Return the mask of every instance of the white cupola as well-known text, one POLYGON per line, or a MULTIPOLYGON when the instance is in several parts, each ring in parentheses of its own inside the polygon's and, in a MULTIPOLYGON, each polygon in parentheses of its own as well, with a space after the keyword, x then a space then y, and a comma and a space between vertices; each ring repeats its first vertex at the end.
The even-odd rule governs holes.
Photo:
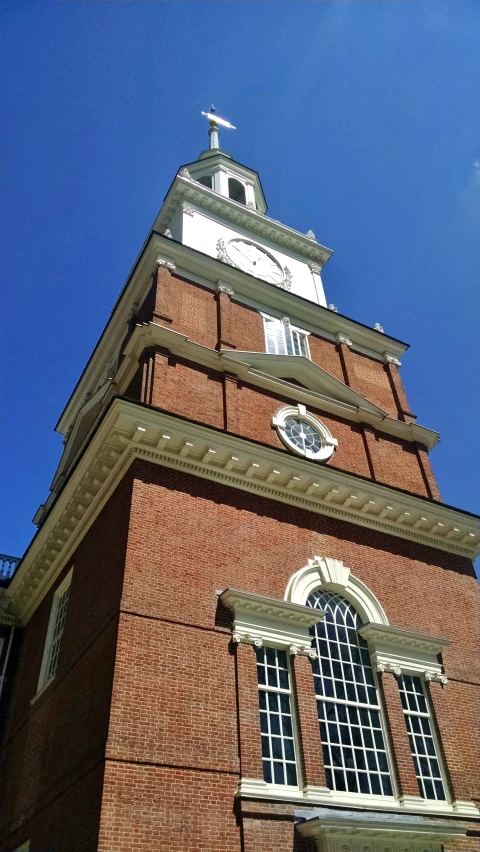
POLYGON ((267 207, 259 177, 257 172, 234 161, 230 155, 219 147, 219 126, 235 129, 233 125, 217 116, 212 105, 212 113, 203 113, 209 120, 209 148, 201 152, 197 161, 184 166, 193 180, 224 197, 264 214, 267 207))

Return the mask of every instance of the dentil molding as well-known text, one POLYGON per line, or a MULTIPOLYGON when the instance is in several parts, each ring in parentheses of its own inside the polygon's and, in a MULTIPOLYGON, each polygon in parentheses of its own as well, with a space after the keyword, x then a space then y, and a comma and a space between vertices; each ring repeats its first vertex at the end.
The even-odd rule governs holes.
POLYGON ((62 490, 52 504, 49 513, 20 563, 5 596, 10 614, 19 616, 24 624, 57 577, 132 462, 137 458, 290 505, 470 558, 478 553, 477 518, 457 510, 407 494, 328 466, 315 463, 263 444, 253 442, 214 428, 121 398, 113 398, 107 411, 62 490), (410 523, 403 521, 406 512, 410 523))

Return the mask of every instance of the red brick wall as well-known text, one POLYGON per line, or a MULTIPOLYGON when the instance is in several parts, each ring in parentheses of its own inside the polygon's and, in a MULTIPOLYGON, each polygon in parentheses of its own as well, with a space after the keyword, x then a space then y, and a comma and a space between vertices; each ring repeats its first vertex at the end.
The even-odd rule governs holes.
POLYGON ((32 850, 53 849, 94 849, 93 841, 82 840, 95 834, 94 824, 99 818, 101 787, 99 775, 108 732, 110 700, 115 658, 119 602, 121 594, 131 495, 131 477, 127 475, 82 541, 72 559, 25 627, 8 720, 2 743, 2 831, 4 838, 3 850, 13 848, 30 836, 32 850), (36 693, 53 593, 73 563, 74 568, 70 595, 56 677, 31 706, 30 701, 36 693), (79 805, 64 811, 62 819, 58 809, 63 798, 71 803, 69 789, 78 789, 79 805), (93 771, 97 779, 95 783, 86 779, 93 771), (83 801, 91 816, 84 819, 83 801), (72 841, 78 834, 78 848, 72 841), (23 832, 25 822, 28 826, 28 835, 23 832))
MULTIPOLYGON (((282 598, 290 576, 316 554, 340 558, 377 595, 393 625, 451 637, 455 643, 443 655, 450 682, 434 704, 455 795, 469 799, 475 795, 475 757, 471 723, 476 657, 475 579, 468 560, 211 483, 138 460, 78 548, 58 679, 30 709, 24 679, 35 689, 34 664, 23 663, 6 744, 4 824, 6 851, 31 836, 33 849, 93 850, 100 817, 100 852, 153 849, 250 852, 256 849, 305 849, 293 832, 293 806, 243 802, 244 818, 237 813, 233 802, 242 759, 250 769, 258 763, 258 732, 251 727, 257 705, 247 706, 246 695, 256 702, 253 649, 243 646, 238 649, 246 665, 236 665, 230 642, 229 615, 220 609, 216 592, 228 586, 282 598), (100 816, 101 764, 107 754, 100 816), (72 810, 73 791, 78 791, 80 806, 72 810), (69 818, 59 820, 62 806, 69 818)), ((316 728, 313 689, 302 691, 302 734, 306 739, 305 767, 314 776, 312 729, 316 728)), ((26 629, 25 648, 41 644, 40 609, 26 629)), ((468 839, 450 848, 474 850, 476 839, 468 839)))
MULTIPOLYGON (((213 349, 217 347, 218 335, 217 294, 195 283, 171 274, 160 268, 157 281, 138 314, 140 321, 156 321, 188 336, 192 340, 213 349), (155 319, 155 310, 162 316, 168 314, 169 322, 155 319)), ((393 417, 401 417, 402 408, 409 405, 399 379, 400 397, 393 387, 383 363, 350 350, 347 355, 352 368, 349 382, 353 388, 384 409, 393 417)), ((228 341, 238 350, 265 352, 265 341, 262 317, 258 312, 236 301, 235 297, 223 300, 221 312, 228 312, 228 335, 233 338, 228 341)), ((309 345, 312 361, 340 380, 345 382, 346 378, 339 347, 334 343, 311 334, 309 338, 309 345)))
MULTIPOLYGON (((271 423, 272 414, 278 407, 293 402, 288 398, 236 380, 229 380, 222 374, 157 351, 148 355, 145 370, 148 375, 140 398, 147 403, 219 428, 223 428, 250 439, 261 441, 286 452, 271 423)), ((412 443, 377 433, 371 428, 365 431, 362 426, 342 419, 310 406, 309 410, 318 415, 340 443, 329 465, 366 477, 373 475, 377 481, 429 497, 428 487, 420 462, 416 446, 412 443)), ((140 380, 138 376, 127 392, 135 397, 135 387, 140 390, 140 380)))
MULTIPOLYGON (((453 710, 456 700, 467 704, 471 699, 462 680, 466 673, 474 681, 476 620, 473 609, 475 582, 469 561, 269 501, 142 462, 136 462, 129 537, 107 755, 109 759, 102 815, 102 851, 113 852, 132 835, 131 823, 134 815, 139 852, 148 851, 155 831, 163 844, 172 825, 182 825, 169 841, 170 849, 293 849, 293 825, 275 804, 267 821, 261 814, 251 815, 248 802, 242 828, 243 848, 232 822, 233 795, 239 774, 238 736, 247 733, 240 750, 247 762, 247 776, 259 760, 258 731, 253 731, 251 717, 235 690, 244 689, 255 702, 253 649, 239 647, 246 664, 236 671, 225 614, 219 611, 216 591, 229 586, 281 598, 290 575, 317 553, 339 558, 378 595, 392 624, 456 639, 444 656, 450 682, 444 692, 452 709, 444 709, 450 732, 445 751, 448 760, 457 753, 471 752, 460 788, 465 799, 475 795, 472 731, 453 710), (464 607, 465 617, 458 619, 458 608, 464 607), (199 808, 206 820, 198 826, 199 808)), ((315 725, 314 695, 309 689, 310 713, 302 711, 303 724, 315 725)), ((448 848, 475 849, 475 839, 448 848)))

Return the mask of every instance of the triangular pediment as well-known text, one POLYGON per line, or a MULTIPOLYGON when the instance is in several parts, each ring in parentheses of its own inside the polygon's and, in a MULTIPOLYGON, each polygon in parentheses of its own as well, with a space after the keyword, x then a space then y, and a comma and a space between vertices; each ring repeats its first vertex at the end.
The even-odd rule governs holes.
POLYGON ((222 350, 220 354, 226 358, 248 365, 250 369, 293 384, 299 384, 311 391, 333 401, 382 416, 388 416, 387 412, 310 360, 302 356, 295 356, 222 350))

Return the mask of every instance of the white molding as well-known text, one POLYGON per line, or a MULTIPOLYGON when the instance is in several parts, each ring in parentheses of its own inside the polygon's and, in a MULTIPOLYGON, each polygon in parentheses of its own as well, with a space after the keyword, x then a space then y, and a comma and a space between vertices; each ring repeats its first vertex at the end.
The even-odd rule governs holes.
POLYGON ((313 785, 306 785, 303 790, 285 786, 268 784, 264 780, 246 778, 242 778, 237 787, 235 796, 247 798, 276 801, 292 800, 299 804, 318 805, 326 805, 330 807, 355 808, 364 810, 383 811, 397 813, 404 813, 408 812, 434 816, 446 816, 451 817, 455 815, 479 819, 480 814, 473 802, 465 802, 450 804, 425 799, 421 797, 410 796, 399 799, 392 796, 380 796, 357 793, 344 793, 313 785))
POLYGON ((167 254, 165 260, 176 265, 176 272, 215 291, 219 277, 234 289, 237 301, 249 305, 255 303, 260 310, 275 311, 281 316, 287 315, 300 327, 305 327, 333 342, 338 331, 345 333, 352 339, 355 349, 381 361, 387 344, 389 351, 397 357, 404 353, 407 346, 394 338, 390 338, 314 303, 255 278, 235 268, 223 264, 221 273, 218 261, 190 247, 177 243, 162 235, 151 232, 130 273, 103 332, 55 428, 63 435, 68 432, 85 397, 97 387, 102 371, 125 336, 127 324, 135 305, 141 305, 152 285, 151 275, 156 265, 157 256, 167 254))
MULTIPOLYGON (((182 201, 198 204, 202 209, 212 212, 226 221, 245 227, 259 238, 266 237, 282 248, 295 251, 322 266, 326 263, 333 253, 331 249, 312 241, 305 235, 275 220, 269 218, 264 213, 246 206, 181 175, 177 174, 167 194, 152 228, 161 232, 169 226, 175 213, 182 201)), ((192 166, 188 169, 192 176, 192 166)))
POLYGON ((156 264, 158 267, 165 268, 172 272, 174 271, 176 267, 174 262, 171 259, 160 256, 158 256, 156 260, 156 264))
POLYGON ((296 812, 296 828, 302 836, 315 838, 319 852, 438 852, 439 848, 449 838, 465 836, 467 828, 451 822, 427 820, 418 814, 411 817, 399 814, 390 814, 382 818, 377 814, 348 812, 319 808, 312 811, 296 812))
POLYGON ((50 661, 50 654, 52 646, 52 641, 60 598, 71 584, 73 571, 73 566, 63 580, 55 590, 52 601, 47 631, 44 646, 40 670, 37 687, 37 694, 43 691, 53 680, 55 676, 55 670, 52 675, 46 680, 47 671, 50 661))
POLYGON ((323 613, 317 610, 268 597, 228 588, 219 597, 221 603, 234 613, 233 630, 233 642, 251 644, 259 647, 265 645, 282 649, 293 655, 299 654, 315 658, 317 653, 312 650, 309 628, 322 619, 323 613))
MULTIPOLYGON (((138 367, 138 359, 145 348, 154 345, 159 345, 169 349, 172 353, 198 364, 223 372, 235 373, 240 379, 258 387, 291 397, 295 401, 332 413, 353 422, 371 424, 377 431, 411 442, 418 442, 430 449, 436 445, 439 439, 438 433, 415 424, 408 424, 390 417, 380 408, 305 357, 227 350, 217 351, 193 342, 185 335, 163 326, 151 323, 136 328, 124 350, 124 359, 115 377, 115 384, 120 394, 128 385, 138 367), (288 381, 287 376, 301 383, 302 387, 288 381)), ((228 286, 222 281, 223 289, 228 286)))
POLYGON ((463 817, 471 817, 475 819, 479 818, 480 814, 479 810, 473 802, 464 800, 455 800, 452 804, 453 812, 463 817))
POLYGON ((389 626, 372 623, 367 623, 359 629, 359 633, 368 643, 372 664, 380 671, 392 671, 396 674, 410 674, 422 676, 427 680, 437 680, 445 684, 447 679, 442 672, 442 668, 437 659, 437 655, 451 645, 451 640, 389 626))
POLYGON ((363 621, 373 622, 385 626, 389 624, 385 611, 378 600, 366 585, 351 573, 349 568, 340 560, 327 557, 316 556, 312 559, 308 560, 308 564, 292 575, 287 585, 284 599, 299 604, 305 604, 309 596, 313 591, 323 588, 340 593, 354 605, 363 621))
MULTIPOLYGON (((294 378, 304 384, 306 388, 342 403, 351 406, 356 410, 377 415, 380 422, 388 417, 387 412, 368 400, 365 396, 354 390, 328 372, 310 359, 300 355, 283 355, 268 353, 256 353, 237 350, 229 350, 226 354, 229 359, 247 364, 254 370, 263 372, 270 375, 274 378, 294 378)), ((291 323, 293 327, 305 334, 304 330, 291 323)))
MULTIPOLYGON (((111 404, 62 490, 52 504, 50 511, 20 563, 5 594, 9 614, 18 615, 24 624, 55 579, 135 458, 141 459, 277 501, 473 559, 478 553, 478 518, 437 503, 433 503, 325 465, 320 465, 266 445, 252 442, 229 433, 126 400, 115 398, 111 404), (446 535, 453 526, 459 531, 454 536, 446 535), (402 522, 406 511, 409 515, 410 525, 402 522)), ((362 584, 356 580, 359 591, 362 584)))
POLYGON ((275 411, 272 417, 272 426, 275 427, 280 438, 288 450, 302 457, 319 462, 326 463, 331 459, 339 442, 332 436, 329 430, 321 420, 306 409, 304 405, 299 404, 296 406, 282 406, 275 411), (321 448, 315 453, 310 450, 301 451, 289 437, 286 432, 286 420, 290 417, 295 417, 310 424, 320 437, 321 441, 321 448))

